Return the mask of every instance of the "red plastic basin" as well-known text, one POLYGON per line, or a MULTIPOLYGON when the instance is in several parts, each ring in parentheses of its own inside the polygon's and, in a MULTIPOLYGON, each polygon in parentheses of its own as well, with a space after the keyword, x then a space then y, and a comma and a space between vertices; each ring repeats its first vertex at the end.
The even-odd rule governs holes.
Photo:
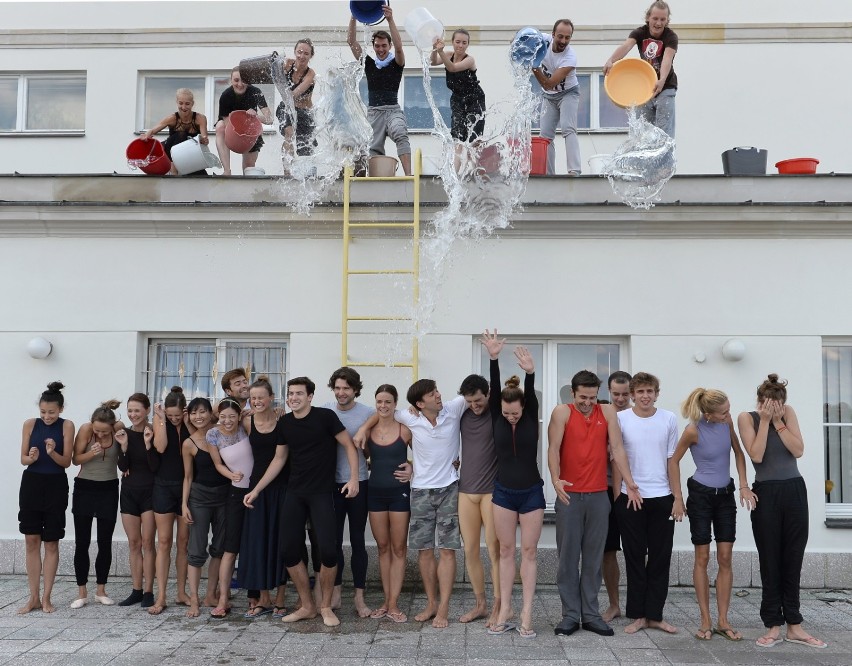
POLYGON ((816 168, 820 161, 815 158, 794 158, 780 161, 775 164, 779 174, 812 174, 816 173, 816 168))

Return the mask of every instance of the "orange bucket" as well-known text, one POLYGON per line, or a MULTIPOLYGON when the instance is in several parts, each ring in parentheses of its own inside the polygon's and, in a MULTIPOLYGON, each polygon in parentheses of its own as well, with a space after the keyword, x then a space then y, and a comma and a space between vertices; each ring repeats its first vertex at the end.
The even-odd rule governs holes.
POLYGON ((232 152, 240 154, 248 153, 257 141, 263 130, 262 122, 255 115, 249 115, 245 110, 238 110, 232 112, 228 117, 225 133, 225 142, 227 146, 232 152))
POLYGON ((164 175, 168 173, 171 167, 171 162, 166 154, 161 142, 152 138, 147 141, 136 139, 129 144, 126 150, 127 165, 132 169, 140 168, 144 173, 151 175, 164 175))
POLYGON ((547 167, 547 152, 551 140, 543 137, 532 137, 531 142, 530 175, 546 175, 547 167))
POLYGON ((634 105, 638 106, 646 103, 652 98, 654 89, 658 79, 656 71, 648 62, 635 58, 630 58, 617 61, 611 68, 604 81, 605 91, 613 103, 622 108, 626 108, 634 105))
POLYGON ((815 174, 817 165, 819 164, 819 160, 815 158, 794 158, 780 161, 775 164, 779 174, 815 174))

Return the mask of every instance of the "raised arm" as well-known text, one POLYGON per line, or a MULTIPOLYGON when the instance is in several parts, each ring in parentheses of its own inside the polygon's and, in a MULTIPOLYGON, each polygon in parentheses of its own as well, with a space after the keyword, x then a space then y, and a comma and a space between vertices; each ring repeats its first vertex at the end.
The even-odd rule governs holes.
POLYGON ((774 412, 770 400, 763 400, 758 407, 759 422, 757 430, 755 430, 751 413, 743 412, 738 417, 738 426, 739 434, 745 448, 746 452, 754 463, 761 463, 765 452, 769 427, 774 412))
POLYGON ((349 22, 347 34, 347 42, 355 59, 359 60, 362 56, 362 49, 356 38, 356 19, 352 15, 349 22))
POLYGON ((129 442, 126 429, 123 428, 115 432, 115 441, 118 443, 119 447, 117 458, 117 467, 122 472, 126 472, 130 470, 129 456, 127 455, 129 442))
POLYGON ((548 466, 552 484, 556 492, 558 500, 569 505, 569 497, 567 493, 567 487, 571 486, 571 483, 560 478, 560 472, 561 462, 560 457, 562 441, 566 425, 570 416, 570 409, 568 405, 559 405, 553 410, 548 427, 548 466))
POLYGON ((678 442, 674 453, 667 463, 669 482, 671 491, 674 496, 674 502, 672 510, 672 516, 677 522, 681 522, 686 512, 684 506, 681 479, 679 463, 691 446, 697 442, 698 436, 697 427, 693 424, 688 424, 684 430, 678 442))
POLYGON ((499 364, 498 358, 505 344, 505 338, 499 338, 497 329, 495 327, 493 333, 486 329, 481 337, 481 342, 490 356, 490 378, 489 405, 493 419, 501 414, 501 407, 500 400, 501 388, 499 364))
POLYGON ((155 450, 160 454, 164 453, 167 447, 168 441, 166 426, 166 418, 164 409, 162 403, 155 403, 154 408, 153 430, 154 434, 154 438, 153 442, 155 450))
POLYGON ((160 454, 153 445, 154 433, 150 426, 146 426, 143 431, 143 439, 146 450, 146 458, 148 466, 151 472, 155 473, 158 471, 160 463, 160 454))
POLYGON ((773 423, 786 449, 796 458, 800 458, 803 454, 804 450, 803 439, 801 434, 797 417, 792 407, 788 405, 784 405, 777 401, 775 403, 775 413, 773 417, 773 423))
POLYGON ((532 416, 535 420, 537 425, 538 419, 539 404, 535 389, 535 372, 534 359, 526 347, 521 346, 517 346, 514 351, 515 356, 518 361, 519 367, 525 372, 524 387, 524 403, 523 412, 532 416))
POLYGON ((388 24, 395 55, 395 61, 400 67, 405 67, 405 57, 403 49, 403 43, 398 29, 393 16, 393 11, 388 3, 382 9, 388 24))
POLYGON ((616 62, 624 58, 627 54, 637 43, 635 39, 628 37, 621 45, 617 47, 613 53, 603 66, 603 72, 606 76, 614 64, 616 62))

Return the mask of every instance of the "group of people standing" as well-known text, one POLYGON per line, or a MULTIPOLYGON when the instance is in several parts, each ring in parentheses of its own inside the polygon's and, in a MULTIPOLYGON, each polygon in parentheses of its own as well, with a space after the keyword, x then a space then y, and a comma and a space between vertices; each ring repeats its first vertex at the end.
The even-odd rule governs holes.
MULTIPOLYGON (((522 638, 535 638, 532 607, 537 575, 536 555, 546 504, 538 463, 539 423, 533 358, 523 346, 514 350, 524 381, 514 375, 502 383, 499 359, 505 341, 486 329, 481 341, 490 358, 489 379, 473 374, 462 380, 458 396, 445 404, 434 380, 420 379, 407 390, 408 409, 399 409, 397 388, 383 383, 375 392, 375 408, 357 401, 364 386, 354 368, 339 367, 327 382, 336 399, 322 407, 312 406, 316 385, 306 376, 287 381, 287 411, 275 407, 272 385, 261 375, 252 384, 243 369, 230 370, 221 379, 226 397, 214 406, 206 397, 187 402, 180 388, 174 387, 149 423, 150 401, 140 392, 127 399, 127 426, 116 419, 117 400, 105 401, 78 430, 63 417, 63 384, 54 381, 39 399, 39 417, 25 421, 21 449, 20 531, 25 535, 30 598, 20 612, 54 609, 51 598, 68 500, 67 466, 78 465, 72 504, 76 538, 74 562, 79 592, 72 609, 88 604, 89 547, 93 520, 97 519, 96 603, 114 604, 106 591, 117 507, 128 539, 133 590, 119 605, 140 604, 156 615, 165 609, 170 557, 177 523, 177 599, 194 618, 205 604, 218 619, 231 612, 230 585, 238 557, 237 585, 247 590, 249 619, 271 614, 287 623, 321 616, 325 626, 339 625, 345 524, 349 526, 355 610, 359 616, 407 622, 399 603, 408 548, 416 550, 427 605, 413 619, 446 628, 456 572, 456 551, 463 547, 476 604, 458 619, 466 623, 483 617, 492 636, 516 630, 522 638), (369 609, 365 599, 367 564, 365 530, 368 519, 378 550, 383 596, 380 607, 369 609), (518 525, 520 529, 522 605, 517 623, 512 602, 518 525), (489 610, 480 550, 483 527, 495 596, 489 610), (285 584, 292 579, 299 601, 289 612, 285 607, 285 584), (200 596, 201 568, 210 557, 206 595, 200 596), (316 581, 310 590, 306 528, 316 581)), ((786 402, 786 384, 771 374, 757 389, 757 410, 739 414, 737 435, 724 392, 698 388, 683 403, 682 414, 690 423, 679 437, 675 414, 656 407, 661 385, 653 374, 614 372, 608 383, 612 404, 598 402, 601 379, 585 369, 571 379, 571 401, 554 409, 548 425, 547 466, 556 495, 557 582, 563 609, 555 633, 568 636, 580 629, 612 636, 611 620, 621 614, 615 553, 622 541, 627 578, 627 634, 648 628, 678 632, 663 618, 675 524, 687 514, 696 555, 694 577, 701 620, 696 639, 743 639, 727 618, 732 584, 732 549, 736 534, 736 494, 751 513, 763 588, 761 617, 768 630, 756 643, 768 648, 784 640, 822 648, 826 644, 804 632, 799 606, 799 579, 808 531, 807 493, 796 463, 804 449, 795 411, 786 402), (707 568, 714 536, 718 563, 716 623, 711 620, 707 568), (684 504, 678 463, 689 450, 696 465, 684 504), (749 490, 740 437, 757 477, 749 490), (603 577, 611 604, 602 614, 597 599, 603 577), (739 482, 729 476, 732 455, 739 482)))

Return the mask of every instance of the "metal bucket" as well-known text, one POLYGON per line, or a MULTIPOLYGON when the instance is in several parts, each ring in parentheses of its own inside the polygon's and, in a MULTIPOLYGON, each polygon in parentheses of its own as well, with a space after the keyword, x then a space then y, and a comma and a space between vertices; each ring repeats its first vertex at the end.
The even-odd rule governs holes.
POLYGON ((248 84, 263 84, 274 83, 272 72, 273 63, 279 58, 277 51, 273 51, 271 54, 249 58, 240 61, 239 68, 240 77, 242 81, 248 84))

